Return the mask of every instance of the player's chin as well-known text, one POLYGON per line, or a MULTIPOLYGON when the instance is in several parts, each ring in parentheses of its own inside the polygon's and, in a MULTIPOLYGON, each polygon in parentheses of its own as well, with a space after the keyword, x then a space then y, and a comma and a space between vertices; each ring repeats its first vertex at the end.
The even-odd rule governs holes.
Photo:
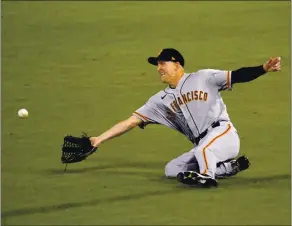
POLYGON ((164 83, 166 83, 167 82, 164 76, 160 76, 160 81, 164 83))

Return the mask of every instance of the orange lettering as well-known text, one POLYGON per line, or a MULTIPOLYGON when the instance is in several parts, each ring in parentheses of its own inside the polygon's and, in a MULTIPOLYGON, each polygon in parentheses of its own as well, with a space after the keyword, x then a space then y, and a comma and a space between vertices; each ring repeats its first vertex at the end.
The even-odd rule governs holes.
POLYGON ((204 98, 202 97, 203 91, 200 91, 199 98, 199 100, 202 100, 204 98))
POLYGON ((174 104, 177 110, 179 109, 179 106, 176 100, 175 99, 174 104))
POLYGON ((187 98, 188 102, 192 100, 190 96, 190 92, 187 93, 187 98))
POLYGON ((179 98, 181 97, 178 97, 178 101, 179 105, 182 105, 183 103, 181 99, 179 98))
POLYGON ((172 101, 171 106, 175 113, 176 109, 174 102, 173 103, 172 101))
POLYGON ((194 91, 195 100, 198 100, 198 91, 196 91, 198 90, 194 91))
POLYGON ((188 102, 188 101, 185 94, 183 94, 182 97, 185 104, 188 102))
POLYGON ((208 93, 204 93, 204 101, 207 101, 208 95, 208 93))

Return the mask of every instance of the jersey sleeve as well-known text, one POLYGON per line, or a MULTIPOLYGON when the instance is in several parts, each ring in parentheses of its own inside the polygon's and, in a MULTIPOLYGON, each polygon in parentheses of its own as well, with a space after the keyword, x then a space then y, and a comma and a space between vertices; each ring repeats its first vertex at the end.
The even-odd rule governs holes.
POLYGON ((139 126, 139 127, 143 129, 149 124, 158 124, 158 117, 157 113, 155 109, 155 104, 148 101, 141 107, 134 112, 133 115, 137 117, 143 121, 139 126))
POLYGON ((217 87, 219 91, 226 90, 232 90, 231 77, 231 71, 221 70, 208 69, 207 71, 210 79, 209 79, 211 83, 212 84, 217 87))

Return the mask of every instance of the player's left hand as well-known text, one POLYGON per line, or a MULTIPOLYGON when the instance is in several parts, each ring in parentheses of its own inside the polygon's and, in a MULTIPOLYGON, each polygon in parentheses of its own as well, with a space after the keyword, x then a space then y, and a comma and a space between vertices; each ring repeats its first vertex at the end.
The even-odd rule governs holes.
POLYGON ((274 72, 279 71, 281 70, 281 66, 280 61, 281 63, 281 57, 271 57, 263 66, 264 70, 267 72, 274 72))
POLYGON ((79 137, 75 136, 68 135, 64 137, 64 142, 62 146, 62 154, 61 159, 62 163, 67 163, 65 164, 80 162, 84 160, 90 155, 96 152, 97 148, 91 145, 90 137, 83 133, 83 135, 79 137))
POLYGON ((98 138, 100 137, 91 137, 89 138, 92 146, 97 148, 101 143, 101 139, 98 138))

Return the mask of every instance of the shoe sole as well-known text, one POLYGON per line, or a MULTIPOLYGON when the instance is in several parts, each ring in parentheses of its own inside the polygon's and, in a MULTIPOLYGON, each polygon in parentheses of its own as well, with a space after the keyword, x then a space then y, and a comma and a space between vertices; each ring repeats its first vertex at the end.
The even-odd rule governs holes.
POLYGON ((177 180, 182 183, 184 184, 191 185, 196 185, 202 187, 216 187, 218 186, 217 181, 210 178, 204 177, 203 176, 198 174, 195 172, 190 171, 188 172, 182 172, 177 175, 177 180))

